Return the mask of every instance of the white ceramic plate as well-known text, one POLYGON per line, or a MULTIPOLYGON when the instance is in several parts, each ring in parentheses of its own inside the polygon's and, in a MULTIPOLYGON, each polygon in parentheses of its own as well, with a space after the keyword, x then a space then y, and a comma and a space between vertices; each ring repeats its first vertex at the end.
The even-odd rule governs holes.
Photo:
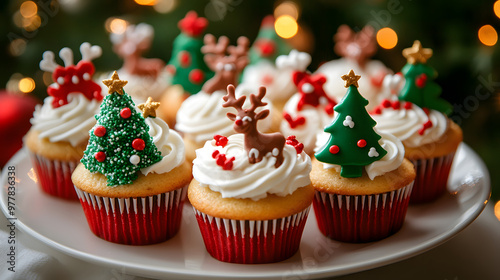
POLYGON ((15 166, 16 178, 16 191, 15 196, 17 224, 21 230, 46 244, 74 257, 119 270, 124 273, 147 277, 162 278, 172 277, 177 278, 265 278, 298 279, 344 275, 396 262, 424 252, 448 240, 467 226, 481 213, 490 195, 490 184, 488 172, 483 162, 467 145, 462 144, 457 152, 449 183, 449 194, 430 204, 410 206, 404 226, 397 234, 380 241, 363 244, 350 244, 332 241, 322 235, 319 231, 312 210, 306 225, 299 252, 289 259, 279 263, 259 265, 246 265, 222 263, 212 258, 206 251, 190 205, 186 205, 180 232, 172 239, 161 244, 145 246, 131 246, 114 244, 103 240, 93 235, 90 231, 79 203, 65 201, 45 195, 37 186, 30 161, 25 150, 18 152, 3 170, 0 205, 6 216, 11 217, 7 210, 7 166, 15 166))

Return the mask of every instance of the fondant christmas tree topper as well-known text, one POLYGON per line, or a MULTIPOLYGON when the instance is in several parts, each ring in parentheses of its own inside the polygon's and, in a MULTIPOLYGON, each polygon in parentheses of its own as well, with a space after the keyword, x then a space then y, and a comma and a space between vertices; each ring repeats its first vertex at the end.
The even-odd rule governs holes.
POLYGON ((323 130, 330 134, 329 141, 314 155, 319 161, 332 164, 341 165, 341 170, 340 175, 347 178, 360 177, 362 176, 363 167, 374 162, 384 157, 387 153, 378 142, 381 138, 374 129, 376 123, 370 116, 364 107, 369 104, 366 99, 361 96, 358 90, 358 81, 361 77, 352 70, 341 78, 346 82, 347 92, 344 97, 334 109, 337 113, 332 123, 323 130))

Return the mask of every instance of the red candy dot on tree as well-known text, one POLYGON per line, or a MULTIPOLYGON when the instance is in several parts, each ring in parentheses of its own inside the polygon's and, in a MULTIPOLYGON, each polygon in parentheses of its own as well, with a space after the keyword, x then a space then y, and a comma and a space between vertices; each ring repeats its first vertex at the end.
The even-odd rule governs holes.
POLYGON ((361 148, 365 147, 367 144, 366 140, 362 139, 357 142, 357 146, 361 148))
POLYGON ((199 69, 193 69, 189 74, 189 81, 194 84, 201 84, 204 80, 205 77, 204 72, 199 69))
POLYGON ((336 145, 332 145, 331 147, 330 145, 329 152, 333 154, 337 154, 340 150, 340 148, 336 145))
POLYGON ((145 148, 145 144, 144 140, 143 140, 139 138, 132 140, 132 146, 135 150, 139 150, 140 151, 144 149, 145 148))
POLYGON ((415 83, 418 88, 422 88, 425 87, 427 80, 427 76, 426 74, 422 74, 420 75, 416 78, 415 83))
POLYGON ((260 42, 259 46, 261 54, 265 57, 270 56, 274 53, 276 48, 274 42, 270 41, 264 41, 264 40, 260 42))
POLYGON ((101 125, 97 126, 94 130, 94 135, 98 137, 103 137, 106 133, 106 128, 104 126, 101 125))
POLYGON ((125 119, 129 118, 131 116, 131 112, 130 108, 126 107, 127 108, 123 108, 120 112, 120 116, 125 119))
POLYGON ((98 151, 100 152, 95 153, 94 158, 95 156, 95 159, 99 162, 103 162, 105 160, 106 156, 105 152, 101 151, 98 151))
POLYGON ((178 54, 179 56, 179 60, 181 67, 187 68, 188 67, 191 65, 191 55, 186 51, 182 51, 178 54))

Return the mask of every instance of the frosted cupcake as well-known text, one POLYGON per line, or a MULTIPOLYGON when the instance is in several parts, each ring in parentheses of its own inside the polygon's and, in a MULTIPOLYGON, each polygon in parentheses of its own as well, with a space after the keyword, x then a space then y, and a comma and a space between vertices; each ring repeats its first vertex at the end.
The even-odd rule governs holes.
POLYGON ((213 72, 207 66, 204 61, 204 56, 201 50, 203 43, 203 35, 209 21, 202 17, 198 17, 196 11, 189 11, 183 19, 179 21, 178 26, 181 32, 176 38, 173 43, 172 56, 167 66, 167 70, 171 73, 172 77, 171 85, 161 97, 162 107, 159 111, 160 117, 164 119, 170 127, 175 127, 176 115, 183 101, 190 96, 199 92, 205 82, 213 76, 213 72))
POLYGON ((108 241, 122 244, 137 245, 153 244, 167 240, 178 232, 181 220, 183 205, 186 195, 186 187, 191 180, 191 165, 185 161, 183 139, 162 120, 156 117, 155 111, 160 104, 149 98, 147 102, 138 106, 142 113, 137 110, 131 98, 122 90, 127 81, 121 81, 115 71, 111 80, 102 81, 109 87, 109 93, 102 103, 100 112, 96 116, 97 122, 90 132, 90 140, 84 156, 72 175, 72 179, 91 231, 96 235, 108 241))
POLYGON ((462 129, 446 116, 452 111, 451 105, 439 98, 441 88, 433 80, 436 75, 435 71, 425 63, 432 55, 432 49, 422 48, 420 41, 415 41, 412 48, 405 49, 403 53, 408 60, 408 64, 401 70, 406 82, 399 93, 399 100, 385 100, 373 110, 372 117, 377 121, 379 130, 393 134, 403 142, 406 152, 406 157, 413 162, 417 171, 417 176, 413 190, 411 202, 426 202, 435 200, 446 192, 448 178, 455 153, 462 140, 462 129))
MULTIPOLYGON (((202 147, 205 142, 212 139, 214 135, 228 135, 234 133, 232 128, 233 122, 226 118, 226 114, 231 110, 222 106, 223 98, 226 94, 226 87, 230 84, 236 83, 242 69, 247 65, 248 61, 247 52, 249 43, 247 38, 241 36, 238 40, 238 46, 228 46, 230 40, 226 37, 221 37, 217 43, 212 35, 208 34, 205 38, 205 46, 201 49, 206 54, 205 58, 208 66, 216 72, 214 76, 205 83, 201 91, 185 100, 177 113, 175 129, 182 133, 186 148, 186 155, 187 161, 191 162, 195 157, 195 150, 202 147), (230 55, 225 55, 227 50, 230 55)), ((265 130, 270 126, 270 120, 261 122, 260 129, 265 130)), ((245 95, 247 90, 242 89, 236 93, 245 95)))
POLYGON ((92 46, 88 43, 83 43, 80 48, 82 59, 77 65, 73 65, 73 52, 68 48, 61 49, 60 56, 65 63, 64 67, 57 64, 54 59, 54 53, 47 51, 43 54, 43 59, 40 63, 40 68, 45 71, 52 72, 54 83, 49 86, 47 90, 49 95, 44 101, 43 106, 37 105, 31 121, 32 126, 25 137, 24 142, 29 152, 42 190, 52 196, 73 200, 77 199, 71 180, 71 174, 82 157, 88 141, 88 132, 95 123, 94 115, 98 112, 102 98, 100 86, 91 80, 95 70, 91 61, 101 55, 101 48, 97 46, 92 46))
POLYGON ((370 116, 364 107, 369 103, 360 94, 357 89, 360 76, 355 75, 352 69, 349 74, 341 77, 346 81, 347 93, 340 103, 335 107, 336 115, 331 125, 325 128, 326 135, 319 138, 319 145, 312 164, 312 170, 310 175, 312 184, 316 191, 313 203, 319 229, 326 236, 336 240, 347 242, 368 242, 383 239, 397 232, 403 225, 405 218, 415 174, 414 167, 404 156, 404 148, 401 142, 395 137, 389 134, 379 132, 373 127, 377 124, 370 116))
MULTIPOLYGON (((118 73, 123 79, 128 81, 128 89, 134 101, 138 103, 145 102, 149 96, 158 102, 167 88, 170 84, 171 77, 170 73, 166 71, 165 64, 161 59, 155 58, 144 58, 143 53, 147 51, 151 46, 154 35, 154 30, 151 25, 144 23, 140 23, 136 25, 128 25, 124 33, 111 33, 110 38, 113 45, 113 50, 117 55, 123 59, 123 65, 121 69, 117 70, 118 73)), ((101 80, 109 77, 110 73, 108 73, 104 76, 100 76, 101 80)), ((106 94, 106 89, 103 89, 103 94, 106 94)))
POLYGON ((337 100, 341 99, 345 93, 342 86, 342 81, 337 78, 346 73, 351 69, 362 76, 364 78, 358 82, 363 95, 369 102, 367 109, 370 110, 384 98, 383 89, 383 81, 386 75, 392 73, 381 61, 369 59, 376 53, 377 45, 375 38, 375 30, 370 26, 365 26, 360 32, 356 33, 346 25, 341 25, 334 37, 335 43, 334 51, 342 58, 327 62, 321 65, 315 73, 325 75, 327 81, 324 88, 328 95, 337 100))
POLYGON ((302 72, 296 71, 292 73, 292 81, 296 88, 296 93, 288 100, 283 109, 283 120, 281 121, 280 130, 284 135, 295 135, 298 141, 302 142, 306 153, 312 155, 316 142, 316 137, 318 132, 322 131, 324 127, 330 123, 333 117, 333 108, 336 104, 335 100, 328 96, 324 90, 324 86, 327 81, 326 77, 321 74, 315 74, 313 75, 306 71, 302 72))
POLYGON ((311 166, 309 156, 302 151, 303 146, 292 137, 285 139, 280 133, 262 134, 256 129, 256 122, 270 114, 267 110, 256 113, 255 108, 261 106, 265 88, 261 89, 258 96, 250 95, 253 107, 244 111, 241 106, 244 101, 244 97, 236 99, 233 86, 229 86, 224 106, 236 107, 238 114, 229 113, 228 117, 235 121, 234 128, 238 133, 227 138, 219 135, 196 151, 197 156, 193 163, 193 179, 188 190, 188 196, 194 210, 207 251, 215 258, 221 261, 244 264, 277 262, 291 257, 298 249, 314 192, 310 184, 309 174, 311 166))

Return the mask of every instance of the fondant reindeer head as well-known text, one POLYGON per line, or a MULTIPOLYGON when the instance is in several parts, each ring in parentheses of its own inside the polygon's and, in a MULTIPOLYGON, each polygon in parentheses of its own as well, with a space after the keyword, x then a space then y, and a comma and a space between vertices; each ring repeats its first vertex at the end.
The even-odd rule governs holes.
POLYGON ((346 25, 341 25, 338 30, 334 37, 335 45, 334 50, 338 55, 354 60, 363 68, 368 59, 374 55, 377 49, 376 44, 375 36, 375 32, 374 28, 368 25, 363 28, 363 29, 356 34, 351 28, 346 25))
POLYGON ((201 49, 202 53, 205 54, 204 59, 208 67, 215 72, 214 76, 203 85, 203 91, 210 94, 218 90, 225 90, 227 86, 231 84, 236 85, 238 81, 239 75, 249 62, 248 54, 249 46, 249 40, 245 37, 239 37, 237 41, 237 46, 229 46, 229 39, 222 35, 217 42, 214 36, 208 33, 204 38, 204 45, 201 49))
POLYGON ((80 51, 82 55, 82 59, 77 65, 73 65, 73 53, 71 49, 67 48, 61 49, 59 55, 64 62, 65 67, 58 65, 55 61, 55 57, 53 52, 47 51, 43 53, 43 59, 40 63, 40 69, 53 73, 53 79, 55 83, 49 86, 47 90, 48 94, 53 97, 52 107, 56 108, 68 104, 67 95, 71 93, 80 93, 90 100, 95 99, 99 101, 103 99, 101 92, 101 87, 92 80, 95 69, 91 61, 96 58, 101 56, 102 51, 99 46, 92 46, 88 43, 83 43, 80 47, 80 51))

